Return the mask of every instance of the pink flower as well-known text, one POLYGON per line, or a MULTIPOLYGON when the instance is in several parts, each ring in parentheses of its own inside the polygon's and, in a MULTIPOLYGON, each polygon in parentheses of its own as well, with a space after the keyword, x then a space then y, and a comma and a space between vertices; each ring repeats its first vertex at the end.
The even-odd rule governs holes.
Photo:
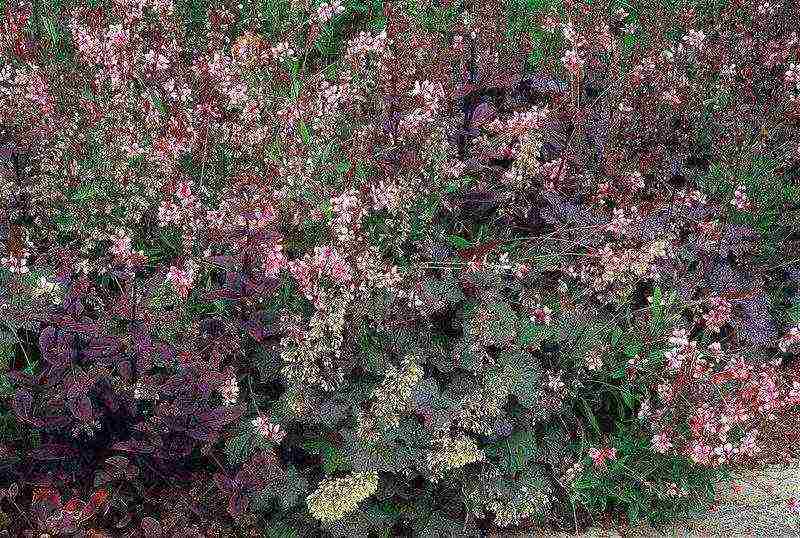
POLYGON ((662 432, 653 436, 651 443, 654 450, 660 453, 664 454, 673 446, 666 432, 662 432))
POLYGON ((551 314, 552 314, 552 310, 546 306, 539 306, 533 310, 533 314, 530 318, 531 321, 540 324, 547 326, 551 324, 552 319, 551 314))
POLYGON ((796 85, 800 84, 800 64, 790 63, 789 68, 785 73, 785 83, 792 85, 796 85))
POLYGON ((558 21, 553 15, 549 15, 542 21, 542 29, 550 34, 554 33, 558 26, 558 21))
POLYGON ((761 452, 761 448, 757 446, 755 439, 758 433, 758 429, 754 429, 746 434, 741 441, 739 449, 740 453, 744 454, 748 456, 752 457, 761 452))
POLYGON ((279 424, 272 423, 263 417, 259 416, 253 419, 252 424, 263 437, 276 443, 276 444, 280 444, 283 439, 286 435, 286 433, 279 424))
POLYGON ((581 70, 585 63, 578 53, 577 49, 566 50, 561 60, 567 70, 571 72, 573 75, 577 75, 581 70))
POLYGON ((698 440, 693 444, 690 455, 691 459, 696 463, 706 465, 709 461, 712 450, 710 446, 698 440))
POLYGON ((751 203, 745 191, 746 187, 740 184, 737 188, 734 194, 734 197, 731 201, 731 205, 734 205, 738 209, 743 211, 751 208, 751 203))
POLYGON ((124 258, 131 254, 131 237, 126 234, 123 230, 119 230, 113 237, 112 251, 113 255, 120 258, 124 258))
POLYGON ((172 266, 169 271, 166 278, 168 282, 171 282, 182 299, 186 299, 190 288, 194 281, 197 266, 192 260, 187 260, 183 269, 176 266, 172 266))
POLYGON ((732 304, 725 299, 720 297, 714 297, 710 299, 710 309, 703 317, 704 320, 708 329, 715 333, 719 333, 723 325, 725 325, 730 319, 732 312, 732 304))
POLYGON ((707 36, 701 31, 692 29, 683 37, 683 41, 689 46, 695 49, 701 49, 707 36))
POLYGON ((601 449, 591 448, 588 453, 593 462, 596 467, 601 467, 605 465, 605 452, 601 449))
POLYGON ((603 468, 606 466, 606 462, 616 460, 617 456, 615 448, 605 448, 603 449, 591 448, 588 453, 590 457, 593 461, 594 465, 599 468, 603 468))
POLYGON ((781 351, 785 353, 788 352, 791 347, 800 342, 800 323, 796 326, 791 328, 786 335, 783 336, 780 340, 778 346, 781 351))
POLYGON ((800 515, 800 501, 796 497, 792 496, 786 501, 787 508, 790 512, 796 515, 800 515))
POLYGON ((714 449, 714 453, 717 455, 718 459, 717 461, 721 464, 728 462, 732 459, 734 455, 740 451, 738 449, 733 447, 732 443, 726 443, 726 444, 719 446, 714 449))
POLYGON ((687 330, 675 328, 672 333, 668 340, 670 344, 680 347, 686 346, 689 342, 687 330))

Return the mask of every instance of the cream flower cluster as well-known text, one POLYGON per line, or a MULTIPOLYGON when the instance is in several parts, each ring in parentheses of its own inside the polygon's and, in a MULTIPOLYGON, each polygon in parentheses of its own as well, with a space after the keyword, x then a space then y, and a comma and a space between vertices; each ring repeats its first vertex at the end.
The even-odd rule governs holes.
POLYGON ((377 491, 378 483, 378 472, 370 471, 371 472, 354 473, 346 477, 333 479, 329 478, 325 479, 315 491, 306 498, 309 511, 313 517, 323 522, 330 522, 337 521, 356 509, 358 504, 372 495, 377 491))
POLYGON ((385 379, 374 391, 375 406, 371 414, 359 416, 360 431, 363 435, 377 426, 388 428, 398 427, 400 421, 401 414, 405 412, 411 401, 412 392, 423 376, 423 371, 413 358, 406 358, 399 370, 390 365, 385 379))
POLYGON ((478 448, 474 440, 464 435, 457 438, 452 438, 446 437, 440 440, 437 444, 437 449, 430 452, 427 457, 427 461, 428 467, 432 474, 432 479, 434 482, 441 478, 445 472, 462 467, 468 464, 484 460, 485 456, 484 452, 478 448))

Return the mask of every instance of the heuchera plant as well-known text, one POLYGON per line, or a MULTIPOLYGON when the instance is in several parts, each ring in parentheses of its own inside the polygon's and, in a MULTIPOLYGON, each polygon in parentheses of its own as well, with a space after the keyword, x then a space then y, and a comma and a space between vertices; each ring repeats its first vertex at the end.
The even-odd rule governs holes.
MULTIPOLYGON (((593 525, 664 524, 715 501, 714 485, 737 469, 795 459, 800 419, 800 74, 800 47, 794 2, 652 2, 448 1, 384 2, 377 0, 203 2, 183 0, 4 0, 0 6, 0 531, 9 536, 474 536, 584 530, 593 525)), ((798 500, 777 500, 791 525, 798 500)))

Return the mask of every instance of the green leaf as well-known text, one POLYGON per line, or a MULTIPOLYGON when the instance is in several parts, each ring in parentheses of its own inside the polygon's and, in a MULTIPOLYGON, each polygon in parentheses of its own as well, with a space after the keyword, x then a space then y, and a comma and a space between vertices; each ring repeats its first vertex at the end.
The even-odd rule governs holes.
POLYGON ((530 465, 532 460, 536 458, 538 454, 535 432, 529 431, 518 431, 504 441, 499 442, 497 446, 497 453, 500 457, 499 466, 509 473, 513 473, 526 470, 530 465))
POLYGON ((623 351, 625 355, 630 358, 634 357, 640 353, 642 348, 642 343, 637 340, 632 340, 634 341, 627 342, 624 347, 623 351))
POLYGON ((519 335, 519 341, 522 346, 527 346, 540 343, 549 336, 551 332, 546 326, 537 324, 530 322, 523 322, 519 335))
POLYGON ((308 145, 310 140, 310 134, 308 128, 303 120, 299 120, 299 131, 304 144, 308 145))
POLYGON ((660 286, 656 285, 653 292, 653 298, 650 309, 651 309, 651 331, 656 334, 663 321, 664 314, 663 310, 664 310, 662 303, 662 292, 660 286))
POLYGON ((625 404, 629 409, 633 409, 635 401, 633 394, 628 390, 624 388, 620 388, 620 393, 625 404))
POLYGON ((337 166, 337 170, 340 174, 344 174, 348 172, 350 170, 351 166, 350 162, 346 160, 340 162, 337 166))
POLYGON ((601 432, 599 424, 587 401, 583 398, 579 398, 586 414, 586 417, 589 421, 593 429, 598 436, 601 432))
POLYGON ((611 372, 610 376, 614 379, 622 379, 624 378, 626 374, 625 372, 626 368, 625 369, 625 364, 623 364, 611 372))
POLYGON ((43 17, 42 22, 45 30, 52 43, 52 46, 55 47, 60 40, 60 35, 53 22, 49 17, 43 17))
POLYGON ((158 109, 161 114, 165 114, 167 113, 167 109, 165 104, 160 98, 158 95, 153 95, 153 102, 154 106, 158 109))
POLYGON ((340 450, 332 445, 327 445, 321 450, 322 460, 322 465, 324 470, 328 475, 337 472, 335 471, 343 470, 349 467, 347 462, 341 450, 340 450))
POLYGON ((309 486, 308 481, 296 470, 294 466, 290 465, 287 468, 287 473, 286 477, 279 480, 272 486, 261 494, 265 497, 272 497, 277 496, 280 506, 284 509, 288 509, 298 504, 303 496, 307 493, 309 486))
POLYGON ((448 235, 447 238, 448 242, 456 248, 463 250, 468 248, 472 245, 469 241, 462 237, 457 235, 448 235))
POLYGON ((612 331, 611 335, 610 342, 612 346, 616 346, 619 342, 621 338, 623 333, 621 329, 622 328, 617 327, 612 331))
POLYGON ((80 186, 76 192, 72 195, 71 199, 76 202, 85 201, 93 198, 99 193, 99 189, 95 185, 86 183, 80 186))
POLYGON ((298 536, 297 531, 283 523, 279 522, 270 522, 267 529, 267 536, 270 538, 297 538, 298 536))

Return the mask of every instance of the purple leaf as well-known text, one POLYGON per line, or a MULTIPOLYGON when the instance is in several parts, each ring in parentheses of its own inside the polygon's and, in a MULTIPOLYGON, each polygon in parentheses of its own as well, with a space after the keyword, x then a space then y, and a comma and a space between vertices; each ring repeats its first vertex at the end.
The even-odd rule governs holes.
POLYGON ((479 103, 472 112, 471 119, 471 123, 473 127, 480 127, 492 121, 496 115, 496 110, 493 105, 487 102, 479 103))
POLYGON ((164 441, 164 448, 158 452, 161 456, 167 459, 171 459, 183 457, 190 454, 194 446, 194 444, 191 439, 183 435, 171 435, 164 441))
POLYGON ((117 370, 122 380, 126 382, 130 382, 132 378, 132 367, 130 361, 121 361, 117 366, 117 370))
POLYGON ((20 388, 15 395, 12 406, 17 415, 21 417, 29 417, 31 413, 33 397, 29 391, 20 388))
POLYGON ((251 320, 246 323, 246 328, 248 332, 253 338, 257 342, 261 343, 264 339, 266 332, 263 325, 258 321, 251 320))
POLYGON ((38 421, 43 428, 50 429, 58 429, 63 427, 67 425, 71 419, 67 416, 62 414, 60 415, 50 415, 43 417, 38 421))
POLYGON ((141 527, 145 538, 159 538, 163 535, 161 523, 157 520, 149 516, 145 516, 141 522, 141 527))
POLYGON ((197 427, 186 430, 186 434, 192 438, 198 441, 205 442, 211 442, 215 440, 218 436, 218 430, 210 428, 206 425, 202 425, 197 427))
POLYGON ((222 473, 216 473, 213 475, 213 479, 216 485, 220 490, 225 493, 229 493, 233 492, 236 488, 236 484, 234 480, 222 473))
POLYGON ((210 427, 219 429, 241 417, 243 410, 241 407, 233 407, 231 408, 221 408, 215 409, 201 417, 200 421, 204 424, 210 427))
POLYGON ((31 388, 36 387, 41 379, 42 375, 41 373, 34 376, 18 370, 11 370, 4 373, 10 382, 12 382, 17 385, 25 386, 31 388))
POLYGON ((38 448, 31 450, 30 455, 33 459, 48 461, 62 460, 76 457, 77 451, 68 445, 56 444, 53 443, 49 444, 43 444, 38 448))
POLYGON ((43 330, 39 337, 39 346, 43 353, 47 350, 49 350, 55 346, 57 340, 56 335, 56 331, 55 327, 50 326, 43 330))
POLYGON ((246 510, 249 505, 250 501, 248 497, 239 492, 235 492, 230 498, 228 507, 228 511, 231 516, 236 517, 246 511, 246 510))
POLYGON ((130 440, 128 441, 121 441, 113 444, 112 449, 114 450, 138 454, 151 453, 155 451, 154 447, 141 441, 135 440, 130 440))
POLYGON ((236 300, 241 297, 241 293, 231 289, 220 289, 214 290, 208 292, 203 295, 203 301, 213 301, 223 299, 232 300, 236 300))
POLYGON ((71 399, 69 403, 71 411, 76 418, 82 421, 90 421, 93 416, 93 407, 91 401, 87 396, 71 399))

